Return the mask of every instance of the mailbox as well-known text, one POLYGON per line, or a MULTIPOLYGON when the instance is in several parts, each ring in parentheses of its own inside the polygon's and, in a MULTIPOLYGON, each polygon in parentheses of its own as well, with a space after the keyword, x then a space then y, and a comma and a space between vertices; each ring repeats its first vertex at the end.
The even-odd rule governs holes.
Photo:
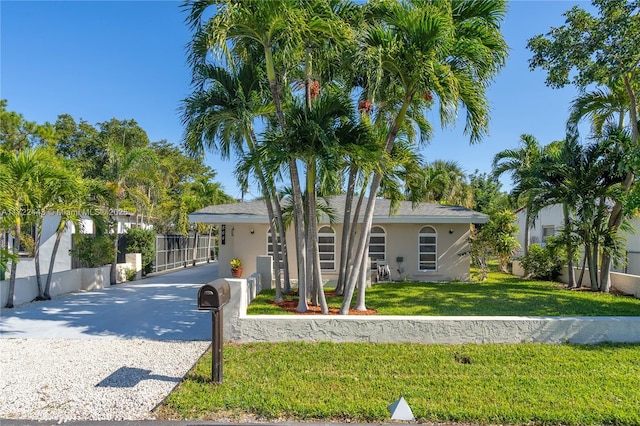
POLYGON ((197 300, 198 309, 210 311, 212 319, 212 381, 215 383, 222 383, 222 373, 223 367, 222 363, 223 337, 223 307, 230 301, 230 287, 226 280, 219 279, 202 286, 198 291, 197 300))
POLYGON ((201 287, 198 293, 198 310, 219 310, 229 302, 230 296, 230 291, 229 284, 223 280, 217 280, 205 285, 201 287))

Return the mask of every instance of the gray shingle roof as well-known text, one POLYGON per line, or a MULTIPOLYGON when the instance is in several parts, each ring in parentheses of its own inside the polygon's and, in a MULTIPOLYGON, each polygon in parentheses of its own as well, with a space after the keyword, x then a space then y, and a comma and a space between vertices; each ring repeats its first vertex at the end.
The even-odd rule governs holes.
MULTIPOLYGON (((402 201, 396 211, 390 213, 390 200, 384 199, 377 199, 375 204, 374 217, 373 223, 485 223, 488 219, 487 215, 463 207, 426 203, 421 203, 414 206, 411 202, 402 201)), ((263 200, 256 200, 247 202, 209 206, 190 214, 189 222, 218 223, 268 223, 268 216, 266 206, 263 200)), ((340 195, 329 198, 330 205, 335 211, 337 222, 341 222, 345 206, 346 196, 340 195)), ((366 198, 362 208, 363 212, 367 201, 366 198)))

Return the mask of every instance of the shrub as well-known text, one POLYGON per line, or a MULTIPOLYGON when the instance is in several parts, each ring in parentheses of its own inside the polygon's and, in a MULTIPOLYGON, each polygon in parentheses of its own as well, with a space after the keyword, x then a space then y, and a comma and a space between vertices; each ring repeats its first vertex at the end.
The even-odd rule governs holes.
POLYGON ((566 262, 566 255, 564 250, 556 238, 549 237, 546 246, 542 248, 539 244, 534 244, 529 247, 528 255, 521 259, 521 263, 527 275, 534 278, 549 280, 555 280, 560 276, 563 266, 566 262))
POLYGON ((138 272, 134 269, 132 268, 128 268, 123 272, 125 272, 125 276, 127 281, 131 281, 135 280, 137 273, 138 272))
POLYGON ((79 259, 81 267, 99 267, 113 262, 114 258, 113 245, 113 241, 111 237, 106 235, 96 236, 92 235, 76 234, 74 237, 74 248, 70 251, 71 255, 79 259))
POLYGON ((141 253, 142 261, 142 271, 144 275, 153 271, 153 264, 155 260, 156 253, 155 246, 156 233, 152 230, 147 230, 140 228, 129 228, 126 233, 126 251, 129 253, 141 253))

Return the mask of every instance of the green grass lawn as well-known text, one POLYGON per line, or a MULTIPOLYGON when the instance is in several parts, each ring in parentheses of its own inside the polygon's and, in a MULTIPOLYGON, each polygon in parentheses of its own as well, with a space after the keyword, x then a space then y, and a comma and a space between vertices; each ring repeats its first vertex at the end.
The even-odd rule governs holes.
POLYGON ((489 424, 574 425, 640 425, 640 345, 624 344, 574 345, 519 344, 451 345, 337 343, 279 343, 225 344, 223 384, 211 384, 211 352, 203 357, 158 410, 158 417, 168 419, 247 419, 247 415, 267 419, 364 421, 375 422, 388 421, 390 417, 386 407, 400 396, 404 396, 418 421, 466 422, 489 424))
MULTIPOLYGON (((565 290, 562 284, 551 282, 520 279, 508 274, 494 272, 483 282, 414 283, 386 283, 376 284, 367 290, 366 297, 367 308, 376 310, 379 315, 413 315, 446 316, 464 315, 477 316, 640 316, 640 299, 586 291, 565 290)), ((260 294, 251 304, 248 309, 248 314, 291 314, 276 306, 268 304, 275 297, 275 290, 267 290, 260 294)), ((336 297, 327 297, 330 306, 339 307, 343 299, 336 297)))

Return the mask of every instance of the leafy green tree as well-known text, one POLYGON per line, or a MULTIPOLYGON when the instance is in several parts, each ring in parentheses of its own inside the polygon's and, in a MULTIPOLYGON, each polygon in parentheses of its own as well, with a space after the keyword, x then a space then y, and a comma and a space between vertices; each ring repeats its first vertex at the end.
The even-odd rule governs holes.
POLYGON ((473 193, 474 204, 473 208, 480 212, 488 214, 492 212, 512 208, 511 203, 507 193, 501 190, 502 185, 495 175, 480 172, 477 170, 469 176, 469 185, 473 193))
POLYGON ((512 257, 519 250, 519 244, 516 237, 518 230, 516 223, 516 214, 509 210, 505 210, 501 212, 496 212, 491 215, 489 221, 483 228, 483 232, 491 236, 491 247, 494 254, 499 258, 499 266, 502 271, 506 273, 508 264, 512 257))
POLYGON ((50 145, 55 142, 54 131, 53 127, 49 124, 41 125, 25 120, 22 114, 7 110, 7 101, 0 98, 0 148, 9 151, 20 151, 29 148, 34 148, 39 145, 50 145))
POLYGON ((57 142, 56 147, 57 152, 71 162, 75 168, 81 171, 82 177, 91 179, 100 177, 108 159, 108 155, 102 138, 99 138, 99 129, 84 121, 76 122, 74 118, 67 114, 62 114, 57 117, 54 127, 57 142))
MULTIPOLYGON (((625 88, 627 99, 624 104, 628 106, 628 124, 631 135, 631 148, 635 149, 639 145, 638 92, 640 85, 640 51, 637 45, 637 36, 640 32, 640 5, 638 1, 614 0, 591 0, 598 13, 594 15, 577 6, 564 13, 566 23, 544 35, 538 35, 529 40, 528 47, 534 54, 529 63, 532 70, 538 68, 547 71, 546 84, 557 89, 571 83, 583 90, 592 85, 605 86, 619 81, 625 88)), ((623 221, 624 207, 622 201, 617 201, 611 212, 608 222, 608 234, 614 237, 623 221)), ((610 285, 611 254, 605 253, 602 262, 600 275, 604 291, 609 291, 610 285)), ((622 188, 626 194, 632 192, 637 170, 628 169, 622 188)))

